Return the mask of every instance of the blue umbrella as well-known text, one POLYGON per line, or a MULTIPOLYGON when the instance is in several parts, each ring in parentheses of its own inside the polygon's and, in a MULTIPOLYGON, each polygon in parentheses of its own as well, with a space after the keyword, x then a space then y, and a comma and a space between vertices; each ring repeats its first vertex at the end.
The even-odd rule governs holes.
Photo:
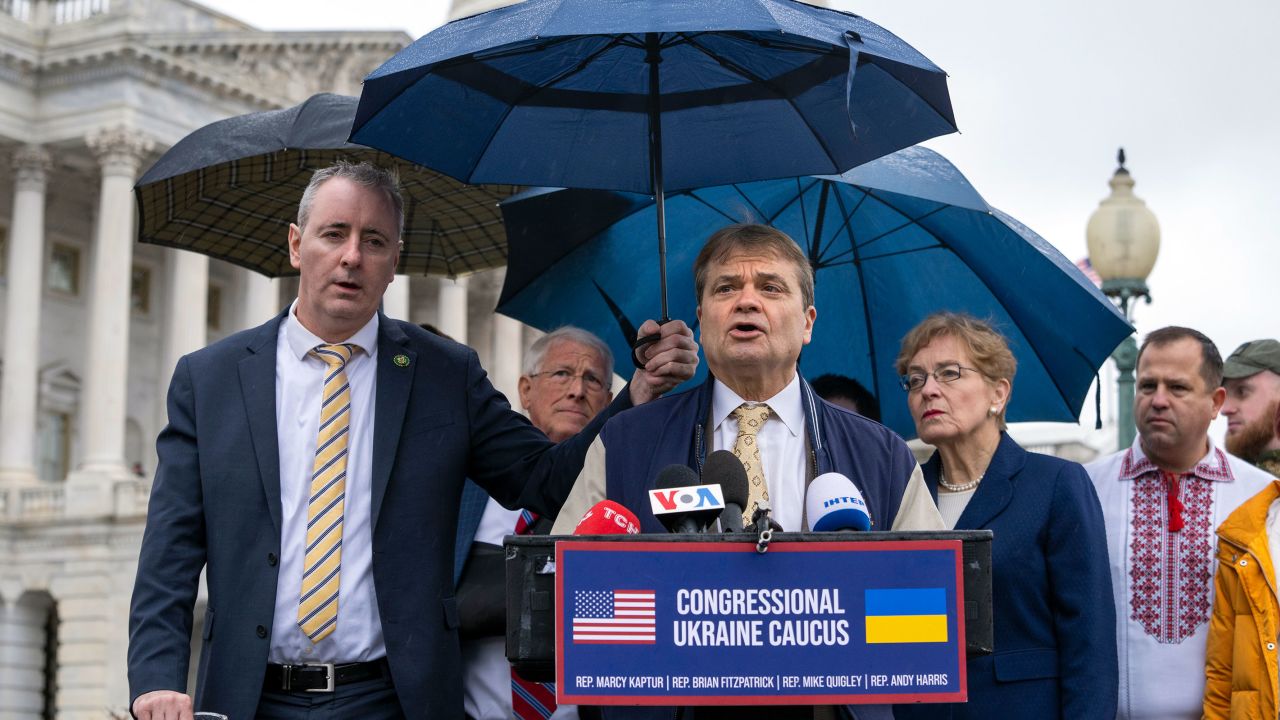
MULTIPOLYGON (((673 194, 669 201, 672 231, 671 264, 688 279, 672 287, 671 308, 682 317, 694 316, 693 261, 704 240, 718 227, 740 221, 766 222, 785 231, 805 248, 816 271, 817 320, 812 343, 802 352, 801 369, 810 377, 833 371, 858 379, 880 397, 884 423, 907 437, 915 434, 893 366, 902 336, 929 313, 940 310, 964 311, 991 320, 1008 338, 1019 363, 1009 420, 1075 421, 1097 369, 1132 328, 1118 311, 1070 261, 1030 229, 986 203, 952 164, 931 150, 911 147, 837 176, 805 177, 713 187, 673 194)), ((626 371, 629 326, 654 301, 643 250, 635 240, 652 223, 653 200, 643 196, 593 191, 541 189, 520 194, 502 203, 509 244, 509 270, 497 310, 546 331, 565 324, 576 324, 603 336, 622 360, 616 369, 626 371)))
POLYGON ((366 78, 351 138, 471 183, 502 183, 619 190, 655 194, 662 306, 666 318, 664 191, 815 173, 836 173, 919 141, 956 130, 943 71, 892 34, 858 16, 787 0, 530 0, 446 24, 397 54, 366 78))

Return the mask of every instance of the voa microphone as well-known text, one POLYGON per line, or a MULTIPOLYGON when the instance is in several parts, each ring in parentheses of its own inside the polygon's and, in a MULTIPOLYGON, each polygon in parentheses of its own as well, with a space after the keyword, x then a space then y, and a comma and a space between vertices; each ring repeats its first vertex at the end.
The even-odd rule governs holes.
POLYGON ((670 465, 658 473, 655 489, 648 492, 653 515, 672 533, 701 533, 718 517, 725 508, 724 498, 719 485, 703 485, 694 471, 685 465, 670 465))

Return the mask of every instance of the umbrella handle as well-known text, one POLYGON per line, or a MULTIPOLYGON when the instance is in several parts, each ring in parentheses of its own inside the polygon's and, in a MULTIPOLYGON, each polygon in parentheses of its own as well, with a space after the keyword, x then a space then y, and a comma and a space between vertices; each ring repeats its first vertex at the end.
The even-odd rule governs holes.
MULTIPOLYGON (((632 345, 631 358, 634 366, 638 369, 644 369, 645 365, 639 358, 637 351, 648 345, 655 343, 661 338, 660 334, 653 334, 637 338, 632 345)), ((671 322, 671 319, 664 317, 657 322, 661 325, 671 322)))

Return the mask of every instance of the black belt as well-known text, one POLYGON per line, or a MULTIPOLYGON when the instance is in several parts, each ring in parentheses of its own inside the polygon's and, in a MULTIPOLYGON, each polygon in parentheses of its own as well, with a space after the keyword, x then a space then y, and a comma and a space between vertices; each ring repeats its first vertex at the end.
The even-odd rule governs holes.
POLYGON ((275 691, 332 692, 337 685, 383 678, 390 676, 386 657, 372 661, 340 664, 324 663, 316 663, 297 665, 268 664, 264 680, 264 689, 275 691))

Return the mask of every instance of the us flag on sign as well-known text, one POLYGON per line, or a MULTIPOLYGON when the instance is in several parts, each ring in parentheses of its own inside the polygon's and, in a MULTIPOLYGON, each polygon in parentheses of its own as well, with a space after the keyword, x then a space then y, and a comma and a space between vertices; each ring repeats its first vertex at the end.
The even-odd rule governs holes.
POLYGON ((615 590, 611 591, 575 591, 572 618, 572 641, 576 644, 655 644, 656 634, 655 592, 651 590, 615 590))

